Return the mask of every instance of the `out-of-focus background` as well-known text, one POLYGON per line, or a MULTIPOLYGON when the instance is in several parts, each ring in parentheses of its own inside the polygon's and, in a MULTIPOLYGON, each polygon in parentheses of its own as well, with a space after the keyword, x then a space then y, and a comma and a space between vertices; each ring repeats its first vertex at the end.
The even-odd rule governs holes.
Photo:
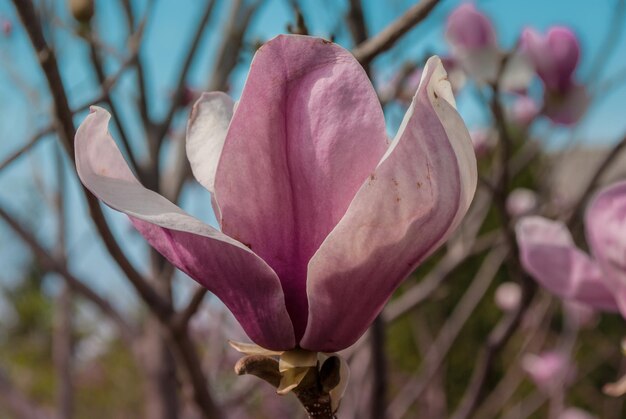
MULTIPOLYGON (((74 167, 60 143, 51 94, 37 54, 12 1, 0 1, 0 235, 0 418, 70 418, 203 417, 207 411, 198 407, 180 359, 174 359, 153 316, 104 245, 92 222, 74 167), (73 285, 74 279, 104 301, 136 331, 136 336, 122 336, 115 321, 73 285)), ((91 103, 116 110, 112 136, 126 144, 138 165, 159 166, 161 175, 151 187, 178 201, 186 211, 216 226, 208 193, 191 177, 184 154, 184 132, 190 107, 203 90, 224 90, 236 99, 240 95, 254 51, 264 42, 281 33, 300 32, 328 38, 350 50, 362 42, 353 25, 364 27, 366 37, 374 37, 420 2, 404 0, 96 0, 92 20, 80 22, 67 5, 82 1, 42 0, 33 2, 44 38, 54 51, 76 127, 84 119, 91 103), (145 139, 159 137, 156 153, 145 139)), ((379 325, 385 338, 377 345, 370 344, 368 335, 345 354, 353 366, 353 378, 338 417, 438 418, 452 416, 465 399, 488 336, 510 309, 496 295, 516 306, 518 291, 505 256, 493 250, 507 246, 502 238, 520 213, 513 211, 503 220, 489 191, 489 179, 498 169, 499 137, 490 104, 492 91, 469 73, 456 93, 458 108, 476 142, 482 179, 474 207, 462 229, 466 239, 456 239, 417 270, 390 302, 379 325)), ((572 210, 607 155, 626 136, 626 2, 619 0, 481 0, 471 3, 493 22, 501 52, 514 50, 524 29, 533 28, 541 34, 557 24, 571 29, 580 42, 580 60, 573 76, 590 96, 584 115, 572 123, 562 124, 541 113, 543 86, 536 75, 522 94, 539 109, 524 124, 514 120, 516 92, 502 98, 515 143, 505 193, 510 197, 519 188, 532 189, 531 205, 521 197, 522 212, 540 213, 556 218, 572 210)), ((540 290, 511 334, 495 352, 472 417, 559 417, 575 407, 599 418, 622 418, 626 413, 622 400, 604 395, 602 385, 616 380, 626 365, 618 346, 625 331, 623 318, 566 305, 540 290), (555 353, 568 374, 556 387, 545 390, 527 367, 546 353, 555 353), (569 311, 582 311, 587 323, 573 325, 569 311)), ((190 321, 189 334, 211 395, 225 418, 303 417, 293 396, 278 397, 268 385, 250 377, 237 378, 231 370, 239 355, 227 346, 226 339, 245 340, 243 332, 215 297, 198 293, 196 283, 178 271, 171 271, 168 284, 175 307, 183 308, 196 296, 202 301, 190 321)), ((465 1, 440 0, 426 17, 370 62, 370 75, 384 106, 390 138, 397 129, 416 85, 410 82, 430 54, 453 58, 454 50, 445 36, 447 17, 465 1)), ((104 208, 105 219, 131 264, 148 276, 153 268, 146 244, 124 215, 104 208)), ((626 177, 626 152, 611 161, 597 185, 626 177)), ((545 373, 553 364, 536 367, 545 373)), ((581 232, 574 236, 585 247, 581 232)))

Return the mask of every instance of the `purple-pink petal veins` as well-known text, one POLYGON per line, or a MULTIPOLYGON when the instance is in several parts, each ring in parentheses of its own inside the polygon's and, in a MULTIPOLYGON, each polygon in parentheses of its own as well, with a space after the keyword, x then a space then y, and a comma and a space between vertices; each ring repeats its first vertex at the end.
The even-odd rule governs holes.
POLYGON ((283 293, 277 276, 267 264, 245 246, 211 227, 192 217, 163 197, 143 187, 133 175, 108 131, 109 114, 104 109, 93 107, 92 111, 79 128, 75 139, 77 168, 80 179, 91 192, 112 208, 128 215, 135 226, 151 245, 166 257, 170 262, 214 293, 221 299, 234 315, 252 340, 263 347, 271 349, 292 349, 296 344, 292 325, 285 306, 283 293))
POLYGON ((570 86, 573 80, 573 74, 578 63, 580 52, 580 47, 576 36, 569 28, 557 26, 550 29, 544 37, 534 30, 529 28, 525 29, 522 35, 522 47, 532 61, 539 76, 542 80, 548 90, 559 92, 565 92, 570 86))
POLYGON ((428 62, 419 88, 396 137, 379 163, 362 185, 344 216, 322 244, 309 263, 307 289, 309 300, 309 314, 306 332, 301 342, 302 348, 318 351, 334 351, 346 348, 359 338, 382 308, 401 281, 451 234, 469 207, 476 185, 476 163, 469 134, 455 108, 450 86, 439 58, 433 57, 428 62))
POLYGON ((596 196, 588 208, 585 219, 586 235, 592 253, 603 270, 605 282, 614 295, 623 317, 626 318, 626 181, 622 181, 604 189, 596 196))
POLYGON ((243 92, 230 124, 215 177, 215 196, 221 212, 222 232, 247 245, 277 272, 285 293, 288 311, 294 324, 297 339, 302 336, 307 323, 308 303, 306 294, 307 266, 312 255, 341 218, 361 184, 374 169, 387 147, 384 117, 376 93, 362 68, 348 51, 325 40, 304 36, 284 36, 280 35, 262 46, 255 55, 243 92))
POLYGON ((563 223, 549 220, 539 216, 531 216, 520 219, 516 226, 516 232, 520 253, 521 262, 524 269, 549 291, 557 296, 567 300, 572 300, 587 304, 600 310, 613 311, 617 310, 616 302, 613 295, 607 287, 604 281, 604 275, 599 266, 586 254, 576 247, 569 232, 563 223))

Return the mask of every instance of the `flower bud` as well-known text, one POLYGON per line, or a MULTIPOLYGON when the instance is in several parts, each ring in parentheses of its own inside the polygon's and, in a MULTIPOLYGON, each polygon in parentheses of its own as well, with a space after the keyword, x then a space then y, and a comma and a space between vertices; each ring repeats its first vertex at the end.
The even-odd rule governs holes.
POLYGON ((519 217, 530 214, 537 208, 538 200, 536 193, 530 189, 522 188, 517 188, 510 193, 506 201, 506 209, 510 216, 515 217, 519 217))
POLYGON ((579 43, 577 37, 569 28, 556 26, 550 29, 544 37, 534 30, 529 28, 525 29, 522 35, 522 49, 528 56, 535 67, 537 74, 543 82, 547 90, 563 93, 567 91, 572 83, 572 77, 579 61, 580 49, 579 43))
POLYGON ((456 48, 461 48, 469 50, 476 50, 494 46, 496 45, 496 37, 494 28, 489 18, 477 10, 473 4, 463 4, 454 10, 448 18, 446 26, 446 37, 451 44, 456 48))
POLYGON ((510 312, 516 310, 520 303, 522 294, 521 288, 517 283, 511 282, 504 282, 496 288, 495 296, 495 300, 496 306, 505 312, 510 312))
POLYGON ((71 13, 75 20, 81 23, 88 23, 92 18, 94 14, 94 0, 68 0, 68 5, 71 13))

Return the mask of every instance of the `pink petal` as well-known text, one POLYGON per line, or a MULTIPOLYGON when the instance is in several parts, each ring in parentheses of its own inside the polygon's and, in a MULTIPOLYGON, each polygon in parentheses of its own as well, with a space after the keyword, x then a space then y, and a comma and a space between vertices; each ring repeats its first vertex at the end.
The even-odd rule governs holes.
POLYGON ((80 179, 89 190, 111 207, 128 215, 135 226, 151 245, 161 253, 173 264, 218 296, 232 312, 251 339, 261 346, 271 349, 292 349, 295 345, 293 330, 284 302, 284 296, 277 276, 267 264, 245 246, 187 214, 178 207, 158 194, 143 187, 132 174, 107 129, 110 116, 104 109, 93 107, 92 112, 79 127, 75 140, 77 168, 80 179))
POLYGON ((496 46, 496 36, 495 31, 491 22, 487 16, 477 10, 473 4, 466 3, 456 8, 449 16, 446 25, 446 37, 451 44, 455 47, 471 50, 476 50, 488 47, 496 46))
POLYGON ((342 217, 359 187, 374 168, 387 147, 384 118, 375 92, 363 69, 348 51, 327 41, 314 37, 280 35, 262 46, 254 57, 246 84, 230 125, 215 179, 216 198, 222 213, 222 229, 228 235, 248 245, 277 272, 286 296, 287 308, 294 324, 297 338, 303 334, 307 319, 306 268, 310 258, 330 231, 342 217))
POLYGON ((361 336, 399 284, 405 278, 448 237, 459 224, 473 197, 477 179, 475 158, 469 134, 456 110, 444 69, 438 57, 433 57, 427 63, 421 85, 390 148, 356 195, 347 212, 316 253, 309 264, 307 291, 309 298, 309 322, 300 346, 309 350, 334 351, 346 348, 361 336))
POLYGON ((587 237, 592 253, 605 274, 604 278, 607 286, 614 294, 623 317, 626 318, 626 182, 622 181, 604 189, 597 195, 588 208, 585 219, 587 237))
POLYGON ((572 81, 572 77, 578 63, 580 52, 580 47, 576 36, 569 28, 556 26, 551 28, 544 37, 532 29, 525 29, 522 35, 522 46, 535 66, 537 73, 549 90, 564 92, 572 81))
POLYGON ((187 155, 195 178, 210 192, 214 194, 215 175, 230 121, 233 114, 234 102, 229 96, 221 92, 210 92, 202 94, 193 107, 187 127, 186 146, 187 155))
POLYGON ((524 269, 549 291, 559 297, 584 303, 602 310, 616 311, 616 304, 613 295, 607 288, 603 280, 604 275, 596 263, 586 254, 576 247, 567 228, 561 222, 553 221, 537 216, 523 217, 516 226, 517 239, 520 250, 520 257, 524 269))

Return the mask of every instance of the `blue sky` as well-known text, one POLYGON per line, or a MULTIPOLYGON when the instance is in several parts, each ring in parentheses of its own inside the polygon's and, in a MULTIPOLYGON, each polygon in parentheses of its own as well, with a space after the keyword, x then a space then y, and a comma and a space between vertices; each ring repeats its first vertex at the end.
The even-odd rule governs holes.
MULTIPOLYGON (((581 38, 582 60, 577 79, 596 85, 626 71, 626 33, 622 30, 617 34, 615 52, 609 60, 597 57, 616 9, 617 0, 596 1, 580 0, 482 0, 474 3, 494 21, 502 47, 511 47, 523 28, 529 25, 543 31, 555 24, 570 26, 581 38), (590 74, 597 60, 600 64, 598 73, 590 74)), ((25 142, 28 137, 48 122, 50 99, 30 45, 19 24, 10 37, 0 37, 0 161, 25 142), (24 92, 24 86, 28 86, 28 96, 24 92)), ((151 113, 157 117, 163 114, 182 59, 204 2, 197 0, 154 0, 141 54, 149 75, 151 113)), ((44 215, 43 202, 37 193, 39 185, 54 185, 52 152, 54 154, 53 135, 35 148, 33 154, 0 173, 0 200, 24 220, 31 223, 45 243, 53 243, 55 228, 53 218, 44 215)), ((73 172, 68 169, 67 176, 70 180, 67 201, 70 208, 69 241, 72 268, 93 283, 101 292, 116 296, 120 303, 132 299, 132 294, 116 292, 124 285, 120 274, 107 260, 106 253, 93 235, 73 172)), ((537 135, 549 133, 548 141, 555 145, 574 137, 589 145, 616 142, 626 131, 626 119, 623 115, 626 102, 626 85, 622 83, 598 99, 580 126, 575 129, 554 129, 547 123, 537 124, 537 135)), ((395 48, 375 61, 374 72, 381 77, 388 77, 408 59, 418 60, 428 53, 445 54, 448 49, 443 37, 443 26, 446 17, 461 1, 443 0, 430 17, 401 40, 395 48)), ((63 21, 55 39, 62 71, 73 105, 81 104, 99 94, 87 60, 87 47, 64 26, 68 21, 63 0, 51 1, 63 21)), ((327 37, 333 34, 341 45, 351 47, 349 35, 341 19, 347 9, 347 1, 333 0, 300 1, 313 34, 327 37)), ((191 72, 190 85, 200 89, 206 84, 230 2, 220 0, 191 72)), ((293 17, 286 0, 268 0, 254 21, 247 37, 247 41, 265 40, 283 32, 293 17)), ((106 45, 122 51, 127 34, 118 1, 97 1, 96 23, 106 45)), ((396 18, 414 2, 405 0, 364 0, 366 19, 371 33, 376 33, 396 18)), ((141 135, 138 118, 130 105, 135 96, 136 83, 132 74, 122 78, 114 93, 122 106, 123 116, 134 145, 140 151, 141 135)), ((0 225, 0 262, 6 267, 0 275, 0 282, 9 280, 19 271, 24 249, 4 225, 0 225)), ((136 262, 142 259, 144 247, 123 216, 107 210, 116 232, 136 262)), ((184 206, 200 218, 211 221, 208 196, 195 185, 186 190, 184 206)), ((464 93, 458 98, 460 111, 470 127, 479 127, 485 123, 485 115, 472 94, 464 93)), ((237 97, 243 85, 251 55, 249 51, 233 74, 231 93, 237 97)), ((17 21, 10 0, 0 0, 0 18, 17 21)), ((148 0, 134 2, 137 13, 142 15, 147 9, 148 0)), ((107 71, 114 72, 119 65, 119 59, 107 60, 107 71)), ((626 15, 618 16, 626 27, 626 15)), ((76 122, 81 121, 84 115, 77 115, 76 122)))

